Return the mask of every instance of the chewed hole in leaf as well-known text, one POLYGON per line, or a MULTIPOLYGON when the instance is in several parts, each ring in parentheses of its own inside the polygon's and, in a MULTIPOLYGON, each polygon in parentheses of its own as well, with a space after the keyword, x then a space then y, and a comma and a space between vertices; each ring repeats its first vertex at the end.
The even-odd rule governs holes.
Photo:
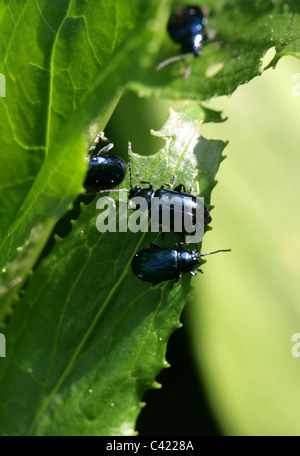
POLYGON ((261 71, 262 71, 268 67, 274 58, 276 54, 276 49, 273 45, 273 47, 269 48, 261 60, 261 71))

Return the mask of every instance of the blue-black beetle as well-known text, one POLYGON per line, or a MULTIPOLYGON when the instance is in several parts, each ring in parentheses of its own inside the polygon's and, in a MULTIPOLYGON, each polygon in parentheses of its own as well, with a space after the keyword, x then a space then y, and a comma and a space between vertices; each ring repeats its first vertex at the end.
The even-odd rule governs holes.
POLYGON ((139 251, 132 260, 131 264, 132 270, 137 277, 142 280, 156 285, 164 281, 173 280, 178 281, 181 275, 181 274, 189 272, 195 276, 197 271, 202 271, 197 268, 201 262, 201 258, 204 256, 222 252, 230 251, 230 249, 222 250, 201 254, 197 250, 187 251, 183 250, 182 246, 173 249, 169 248, 163 248, 153 243, 152 243, 149 248, 139 251))
POLYGON ((127 167, 125 161, 121 158, 117 156, 108 154, 108 153, 114 146, 113 142, 102 148, 100 144, 100 139, 103 139, 104 133, 102 132, 97 135, 95 140, 95 144, 89 149, 89 153, 91 156, 87 158, 89 167, 84 184, 87 187, 95 188, 97 191, 114 188, 121 184, 125 177, 127 167))
POLYGON ((202 200, 185 191, 185 186, 181 184, 172 189, 175 178, 173 175, 173 180, 171 184, 162 184, 160 189, 155 190, 150 182, 140 180, 140 183, 150 185, 147 187, 142 188, 138 185, 133 187, 132 182, 131 157, 131 144, 129 141, 128 146, 129 160, 128 160, 130 184, 129 196, 129 200, 136 198, 143 198, 145 203, 143 208, 138 208, 141 210, 149 210, 150 217, 156 216, 157 225, 163 225, 163 213, 164 209, 168 210, 169 221, 166 225, 171 231, 179 233, 192 233, 201 227, 210 223, 212 219, 202 200), (169 189, 163 188, 169 185, 169 189), (175 229, 180 225, 181 229, 175 229), (190 231, 187 227, 193 227, 190 231))
POLYGON ((203 13, 202 9, 197 6, 182 6, 177 9, 170 17, 167 27, 168 33, 173 40, 181 45, 181 54, 171 57, 160 63, 157 67, 157 71, 158 71, 170 63, 180 60, 188 56, 197 56, 201 55, 203 44, 207 37, 205 26, 207 20, 203 13))

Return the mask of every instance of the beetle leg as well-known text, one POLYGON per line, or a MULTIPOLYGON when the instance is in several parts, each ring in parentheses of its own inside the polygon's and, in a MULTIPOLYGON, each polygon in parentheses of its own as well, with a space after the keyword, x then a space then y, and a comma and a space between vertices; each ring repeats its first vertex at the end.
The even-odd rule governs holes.
POLYGON ((139 176, 139 172, 136 172, 134 173, 141 184, 148 184, 150 189, 152 189, 153 188, 153 184, 147 181, 142 180, 139 176))
POLYGON ((176 284, 179 280, 181 276, 181 274, 179 274, 179 275, 176 279, 172 280, 170 289, 173 289, 174 285, 175 287, 175 282, 176 284))
POLYGON ((88 151, 88 152, 91 156, 96 149, 96 145, 93 145, 93 147, 92 145, 88 151))
POLYGON ((197 269, 193 271, 190 271, 190 274, 195 277, 197 274, 197 272, 199 272, 203 274, 203 271, 201 269, 197 269))
POLYGON ((183 250, 184 242, 180 241, 180 242, 175 244, 175 250, 183 251, 181 250, 183 250))
POLYGON ((165 188, 163 187, 166 186, 171 189, 171 187, 172 189, 176 180, 176 176, 177 175, 173 174, 171 183, 164 183, 161 185, 161 189, 165 188))
POLYGON ((153 184, 147 181, 144 181, 139 179, 140 183, 144 184, 148 184, 150 189, 154 188, 153 187, 153 184))
POLYGON ((185 187, 183 184, 179 184, 178 186, 174 188, 174 192, 175 191, 181 192, 183 189, 183 192, 186 192, 185 187))
POLYGON ((102 148, 98 151, 97 156, 102 155, 104 155, 115 146, 114 145, 113 143, 109 143, 109 144, 102 148))
POLYGON ((95 144, 98 144, 99 140, 104 141, 108 141, 108 138, 105 137, 105 135, 104 131, 99 132, 96 136, 96 137, 94 141, 95 144))
MULTIPOLYGON (((88 153, 91 155, 97 150, 100 139, 102 141, 108 141, 108 138, 105 137, 105 135, 104 131, 98 133, 94 141, 94 145, 89 149, 88 153)), ((99 155, 104 148, 97 153, 97 155, 99 155)), ((110 146, 108 150, 110 150, 113 146, 113 144, 111 148, 110 146)))

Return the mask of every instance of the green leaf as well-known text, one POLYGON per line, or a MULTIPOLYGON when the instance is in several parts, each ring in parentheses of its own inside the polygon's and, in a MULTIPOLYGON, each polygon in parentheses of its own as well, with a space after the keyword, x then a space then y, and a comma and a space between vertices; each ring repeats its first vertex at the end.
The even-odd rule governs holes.
MULTIPOLYGON (((300 57, 300 4, 293 0, 272 2, 268 0, 241 0, 237 2, 233 0, 209 0, 204 3, 210 9, 207 27, 217 32, 216 37, 204 45, 202 55, 198 58, 191 57, 179 62, 171 64, 158 72, 153 71, 148 73, 143 79, 136 80, 130 84, 131 88, 143 96, 153 96, 171 98, 184 98, 206 100, 218 95, 231 95, 239 85, 244 84, 262 73, 265 69, 275 65, 282 56, 290 54, 300 57), (272 46, 275 54, 271 61, 263 65, 263 57, 272 46), (182 78, 187 66, 191 65, 191 75, 186 79, 182 78)), ((174 44, 165 31, 165 39, 163 48, 156 61, 156 65, 167 58, 180 53, 180 46, 174 44)), ((174 2, 174 5, 183 2, 174 2)))
MULTIPOLYGON (((30 280, 20 307, 7 326, 7 359, 1 364, 0 379, 0 428, 3 435, 130 435, 134 433, 135 421, 141 408, 142 395, 148 389, 156 386, 155 377, 166 364, 165 358, 166 344, 171 333, 180 325, 179 318, 183 307, 189 298, 190 278, 188 273, 173 288, 168 281, 155 287, 136 278, 131 271, 130 262, 136 251, 147 246, 153 237, 153 233, 99 233, 95 227, 98 214, 94 203, 82 205, 80 217, 73 223, 72 233, 63 240, 57 239, 54 249, 41 263, 30 280)), ((198 137, 205 114, 197 103, 190 102, 170 111, 168 120, 156 135, 166 139, 166 146, 156 155, 149 157, 133 156, 133 170, 139 171, 144 179, 151 179, 156 187, 172 178, 173 172, 188 186, 192 186, 209 201, 225 142, 198 137)))
MULTIPOLYGON (((131 3, 131 9, 124 0, 112 5, 110 1, 97 2, 42 1, 38 2, 32 1, 1 7, 1 22, 0 43, 6 43, 7 37, 11 37, 8 46, 2 46, 1 70, 6 76, 6 98, 1 98, 0 109, 0 136, 2 143, 1 153, 0 186, 2 192, 1 221, 0 269, 2 273, 0 288, 1 301, 0 318, 4 316, 19 286, 25 282, 28 273, 33 266, 56 222, 67 210, 82 188, 86 167, 84 159, 87 143, 96 133, 95 129, 104 127, 128 80, 135 74, 146 71, 151 62, 152 50, 142 51, 147 61, 139 61, 141 45, 145 39, 151 41, 159 20, 152 8, 154 1, 145 1, 142 8, 138 0, 131 3), (90 127, 85 143, 82 135, 90 127)), ((164 11, 164 3, 159 11, 164 11)))
MULTIPOLYGON (((56 222, 68 209, 82 188, 86 168, 85 157, 87 149, 98 129, 103 129, 126 86, 144 95, 203 100, 218 94, 231 94, 236 88, 276 63, 283 54, 299 55, 299 7, 293 1, 207 0, 210 7, 209 26, 217 30, 218 43, 207 43, 200 59, 189 59, 193 69, 189 80, 182 77, 182 63, 175 64, 157 73, 154 68, 162 59, 179 51, 167 36, 165 28, 170 11, 179 2, 151 0, 118 1, 58 0, 29 0, 25 2, 3 2, 0 6, 0 70, 6 81, 6 98, 0 100, 0 135, 1 147, 0 188, 2 192, 0 244, 1 296, 0 320, 7 322, 7 357, 0 362, 1 433, 15 435, 33 434, 37 435, 132 434, 144 391, 155 384, 154 379, 163 366, 167 340, 171 332, 178 326, 181 309, 188 298, 190 283, 187 275, 172 290, 167 283, 155 288, 136 279, 130 272, 130 261, 135 252, 154 238, 148 234, 108 233, 99 235, 96 229, 95 207, 84 205, 70 235, 64 240, 58 240, 52 251, 39 265, 30 277, 20 302, 15 302, 19 290, 26 282, 56 222), (271 62, 261 63, 269 47, 274 47, 275 55, 271 62), (13 301, 13 318, 4 320, 13 301)), ((151 157, 134 157, 133 167, 156 186, 171 180, 172 174, 205 197, 208 205, 225 142, 196 139, 203 120, 217 122, 222 120, 220 114, 192 103, 171 110, 168 122, 157 135, 167 138, 167 145, 159 154, 151 157)))

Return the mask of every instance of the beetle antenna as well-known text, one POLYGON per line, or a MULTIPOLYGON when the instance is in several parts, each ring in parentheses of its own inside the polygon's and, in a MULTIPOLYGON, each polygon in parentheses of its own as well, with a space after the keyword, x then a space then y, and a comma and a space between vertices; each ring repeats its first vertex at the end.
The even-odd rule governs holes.
POLYGON ((131 142, 128 142, 128 160, 129 176, 129 181, 131 190, 133 188, 132 181, 132 172, 131 159, 132 153, 131 142))
POLYGON ((219 250, 203 254, 200 254, 201 257, 204 256, 213 254, 221 252, 229 252, 232 250, 230 249, 221 249, 223 250, 219 250))
POLYGON ((176 56, 171 57, 167 59, 162 62, 156 67, 156 71, 159 71, 166 66, 174 62, 176 62, 184 59, 187 57, 191 57, 195 55, 194 53, 183 53, 185 54, 180 54, 176 56))

